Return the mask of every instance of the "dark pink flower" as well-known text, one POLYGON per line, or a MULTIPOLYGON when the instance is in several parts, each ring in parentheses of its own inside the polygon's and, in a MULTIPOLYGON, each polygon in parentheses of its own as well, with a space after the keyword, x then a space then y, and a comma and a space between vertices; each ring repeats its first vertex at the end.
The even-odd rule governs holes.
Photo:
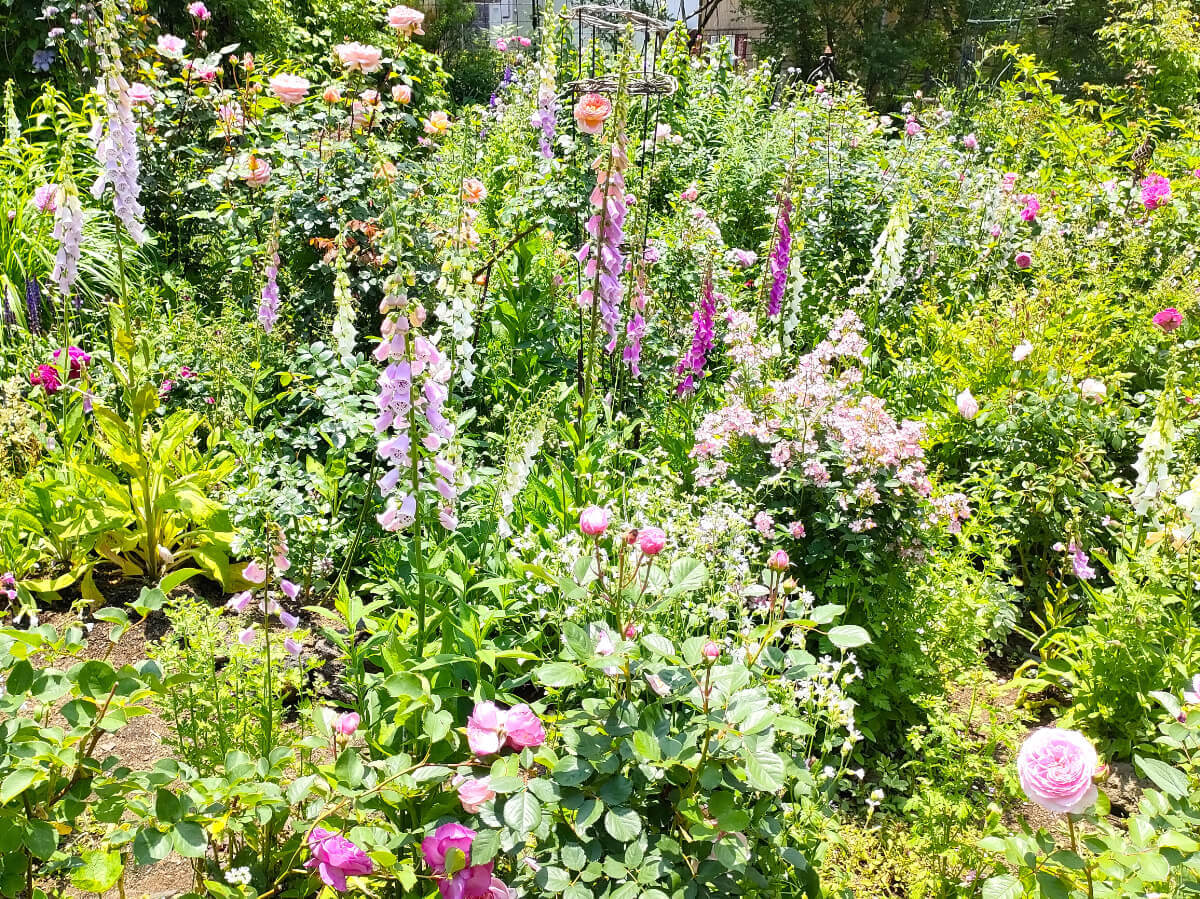
POLYGON ((360 848, 340 834, 335 834, 316 826, 308 835, 308 844, 312 856, 304 867, 316 867, 321 880, 327 885, 340 892, 345 892, 348 888, 346 877, 367 875, 373 872, 373 862, 360 848))
POLYGON ((538 747, 545 741, 546 735, 542 722, 527 704, 519 704, 508 711, 505 723, 508 744, 517 751, 527 747, 538 747))
POLYGON ((432 835, 425 838, 421 844, 421 850, 427 864, 437 873, 445 873, 446 855, 450 849, 458 849, 468 856, 477 832, 456 822, 449 822, 437 828, 432 835))
POLYGON ((637 540, 639 548, 645 555, 654 556, 660 553, 665 546, 667 539, 665 532, 659 527, 647 527, 638 531, 637 540))
POLYGON ((1153 318, 1153 323, 1165 333, 1169 333, 1177 329, 1182 323, 1182 314, 1174 307, 1168 307, 1155 314, 1153 318))
POLYGON ((54 366, 47 364, 41 364, 29 376, 31 386, 41 386, 48 395, 55 395, 61 387, 58 370, 54 366))

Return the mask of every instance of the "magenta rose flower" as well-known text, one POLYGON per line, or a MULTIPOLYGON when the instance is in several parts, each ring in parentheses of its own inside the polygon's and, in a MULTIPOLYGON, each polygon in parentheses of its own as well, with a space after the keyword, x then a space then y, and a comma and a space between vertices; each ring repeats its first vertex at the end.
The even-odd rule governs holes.
POLYGON ((425 838, 421 844, 421 850, 427 864, 437 873, 445 873, 446 854, 451 849, 457 849, 469 856, 476 832, 465 826, 452 821, 437 828, 432 835, 425 838))
POLYGON ((1020 749, 1017 761, 1018 772, 1022 788, 1030 800, 1049 811, 1057 813, 1080 813, 1095 803, 1098 793, 1094 780, 1100 767, 1094 746, 1078 731, 1055 728, 1041 728, 1030 735, 1020 749))
POLYGON ((442 899, 509 899, 511 894, 506 885, 492 874, 493 864, 489 863, 484 865, 471 866, 457 872, 451 878, 439 880, 438 886, 442 899))
POLYGON ((1155 314, 1153 318, 1153 323, 1161 330, 1165 333, 1169 333, 1177 329, 1182 323, 1182 314, 1174 307, 1168 307, 1155 314))
POLYGON ((316 826, 308 835, 308 843, 312 856, 304 867, 316 867, 321 881, 339 892, 345 892, 348 888, 346 876, 360 876, 372 873, 373 869, 372 861, 360 848, 340 834, 335 834, 316 826))
POLYGON ((539 746, 545 741, 546 735, 543 724, 527 704, 519 704, 508 711, 505 724, 508 745, 519 752, 522 748, 539 746))

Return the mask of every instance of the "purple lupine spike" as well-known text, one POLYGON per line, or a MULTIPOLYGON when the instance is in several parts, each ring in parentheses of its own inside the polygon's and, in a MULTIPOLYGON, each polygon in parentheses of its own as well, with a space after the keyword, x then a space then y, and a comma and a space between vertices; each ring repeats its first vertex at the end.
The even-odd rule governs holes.
POLYGON ((701 300, 693 312, 693 334, 690 346, 677 365, 675 371, 682 379, 676 389, 677 394, 683 395, 692 392, 695 388, 695 379, 703 375, 708 353, 712 348, 714 341, 714 326, 716 314, 716 296, 713 286, 711 268, 706 274, 702 289, 701 300))
POLYGON ((17 322, 15 314, 10 303, 10 290, 5 288, 3 299, 3 321, 6 328, 15 328, 17 322))
POLYGON ((769 295, 768 314, 769 318, 777 318, 781 313, 783 297, 787 281, 791 246, 790 215, 792 208, 790 197, 784 196, 779 206, 776 242, 771 254, 770 267, 772 282, 769 295))
POLYGON ((26 299, 27 325, 30 333, 42 334, 41 305, 41 287, 35 274, 26 281, 26 299))

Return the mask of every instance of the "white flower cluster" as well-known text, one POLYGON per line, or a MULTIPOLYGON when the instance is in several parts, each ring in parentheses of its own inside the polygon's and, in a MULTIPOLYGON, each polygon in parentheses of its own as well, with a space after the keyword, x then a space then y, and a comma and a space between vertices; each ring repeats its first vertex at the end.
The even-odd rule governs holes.
POLYGON ((234 886, 248 886, 251 882, 252 876, 249 866, 242 866, 229 869, 225 874, 224 878, 227 883, 234 886))

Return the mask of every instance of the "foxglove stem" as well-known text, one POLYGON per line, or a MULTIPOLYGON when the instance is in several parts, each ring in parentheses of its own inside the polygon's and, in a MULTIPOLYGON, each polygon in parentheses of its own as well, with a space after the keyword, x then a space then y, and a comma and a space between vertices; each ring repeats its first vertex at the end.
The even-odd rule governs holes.
POLYGON ((770 259, 770 269, 772 277, 767 313, 769 318, 778 318, 781 312, 783 297, 787 282, 791 245, 790 216, 792 208, 791 198, 784 193, 780 201, 776 226, 776 238, 770 259))
POLYGON ((682 378, 676 389, 677 394, 681 395, 694 392, 696 379, 703 375, 707 360, 707 355, 714 343, 714 328, 716 309, 716 296, 714 291, 711 265, 706 271, 703 284, 700 302, 693 312, 693 336, 688 350, 680 360, 675 370, 682 378))

